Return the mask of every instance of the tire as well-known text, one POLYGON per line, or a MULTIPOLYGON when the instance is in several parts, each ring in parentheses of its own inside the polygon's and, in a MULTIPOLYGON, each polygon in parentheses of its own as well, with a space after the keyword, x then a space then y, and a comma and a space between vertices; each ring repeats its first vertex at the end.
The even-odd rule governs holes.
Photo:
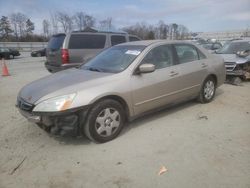
POLYGON ((84 128, 84 132, 87 137, 91 140, 95 142, 102 143, 107 142, 117 137, 121 131, 124 125, 125 119, 125 114, 122 105, 118 102, 114 100, 110 99, 105 99, 95 104, 90 110, 88 114, 86 122, 83 128, 84 128))
POLYGON ((14 59, 14 55, 11 54, 9 57, 11 58, 9 59, 14 59))
POLYGON ((208 103, 212 101, 215 95, 216 89, 216 83, 214 78, 210 76, 206 78, 202 85, 202 86, 198 99, 199 102, 204 103, 208 103))

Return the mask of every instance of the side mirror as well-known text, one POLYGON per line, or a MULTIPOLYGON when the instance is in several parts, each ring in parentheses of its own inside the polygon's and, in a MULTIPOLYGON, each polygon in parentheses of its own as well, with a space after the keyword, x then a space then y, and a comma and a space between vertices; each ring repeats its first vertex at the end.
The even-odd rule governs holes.
POLYGON ((142 73, 148 73, 156 71, 155 70, 155 65, 153 64, 143 64, 139 66, 139 71, 137 72, 142 73))

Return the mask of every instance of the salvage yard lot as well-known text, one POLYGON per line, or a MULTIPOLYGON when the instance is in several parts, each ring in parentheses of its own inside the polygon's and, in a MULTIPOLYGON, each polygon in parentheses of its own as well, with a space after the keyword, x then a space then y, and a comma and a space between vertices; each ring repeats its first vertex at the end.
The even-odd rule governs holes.
POLYGON ((112 141, 104 144, 96 144, 89 141, 85 138, 56 138, 49 135, 34 124, 29 122, 21 116, 15 106, 17 93, 24 85, 34 80, 50 74, 44 67, 44 57, 32 58, 27 52, 17 59, 6 61, 11 77, 0 77, 0 188, 19 187, 52 187, 71 188, 105 187, 109 188, 116 187, 183 187, 244 188, 250 188, 250 82, 244 82, 242 86, 224 85, 218 88, 215 100, 208 104, 201 104, 193 101, 140 118, 127 125, 119 137, 112 141), (158 171, 164 165, 168 171, 159 176, 158 171))

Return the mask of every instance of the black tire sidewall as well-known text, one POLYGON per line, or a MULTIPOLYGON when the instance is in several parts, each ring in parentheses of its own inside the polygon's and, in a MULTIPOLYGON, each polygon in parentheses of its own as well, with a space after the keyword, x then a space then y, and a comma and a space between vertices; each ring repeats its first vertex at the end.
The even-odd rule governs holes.
POLYGON ((106 100, 101 101, 94 105, 89 112, 86 123, 84 129, 85 134, 92 140, 99 143, 103 143, 111 140, 117 137, 121 131, 124 125, 125 119, 125 114, 121 104, 118 102, 114 100, 110 99, 106 99, 106 100), (99 135, 96 131, 95 126, 96 119, 100 112, 106 108, 113 108, 117 110, 119 112, 121 120, 120 122, 120 126, 119 126, 117 131, 112 135, 107 137, 103 137, 99 135))

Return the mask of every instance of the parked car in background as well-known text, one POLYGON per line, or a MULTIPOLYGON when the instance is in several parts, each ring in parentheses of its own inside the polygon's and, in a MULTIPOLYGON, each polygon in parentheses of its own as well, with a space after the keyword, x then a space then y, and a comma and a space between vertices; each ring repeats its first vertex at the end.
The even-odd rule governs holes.
POLYGON ((197 39, 193 39, 192 42, 196 44, 201 45, 208 43, 208 41, 204 39, 200 38, 195 38, 197 39))
POLYGON ((225 40, 221 40, 219 41, 222 45, 223 46, 233 41, 243 40, 241 39, 243 38, 232 38, 234 39, 225 40))
POLYGON ((12 59, 16 56, 19 56, 20 54, 18 50, 6 48, 0 47, 0 58, 8 59, 12 59))
POLYGON ((88 30, 87 32, 83 31, 84 32, 73 32, 66 35, 64 34, 57 34, 52 36, 48 44, 46 51, 46 57, 47 59, 45 65, 49 72, 55 72, 69 68, 80 66, 81 64, 86 63, 89 59, 93 57, 104 49, 112 46, 118 44, 130 41, 141 40, 137 36, 129 35, 124 32, 109 32, 94 30, 88 30))
POLYGON ((222 44, 218 42, 213 42, 215 43, 207 43, 202 45, 202 47, 206 49, 211 53, 212 53, 216 50, 220 49, 222 46, 222 44))
POLYGON ((47 55, 46 54, 46 48, 43 48, 43 49, 32 51, 31 54, 32 57, 39 57, 47 55))
POLYGON ((238 83, 242 79, 250 79, 250 40, 234 40, 232 41, 227 43, 220 49, 216 51, 216 53, 221 55, 223 58, 225 62, 226 72, 227 70, 227 76, 233 77, 234 80, 235 78, 238 83))
POLYGON ((21 55, 19 51, 17 49, 11 48, 7 48, 9 49, 11 53, 11 57, 9 58, 14 58, 16 56, 20 56, 21 55))
POLYGON ((37 123, 46 130, 54 134, 58 134, 63 135, 69 132, 81 134, 85 133, 88 138, 97 142, 106 142, 115 138, 121 131, 126 122, 151 111, 185 101, 197 98, 202 103, 207 103, 212 101, 215 95, 216 88, 225 82, 225 68, 223 60, 220 56, 211 54, 201 47, 193 44, 181 41, 149 40, 147 41, 139 41, 120 44, 104 50, 88 62, 77 69, 70 69, 56 73, 33 82, 22 88, 17 97, 17 106, 23 116, 32 121, 37 123))

